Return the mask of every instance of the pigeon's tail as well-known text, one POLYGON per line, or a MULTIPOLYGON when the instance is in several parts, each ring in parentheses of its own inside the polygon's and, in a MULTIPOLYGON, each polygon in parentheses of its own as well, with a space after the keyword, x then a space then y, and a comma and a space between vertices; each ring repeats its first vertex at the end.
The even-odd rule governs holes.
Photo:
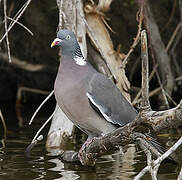
MULTIPOLYGON (((153 148, 158 151, 161 155, 165 153, 166 151, 166 149, 154 138, 150 135, 149 134, 145 134, 146 138, 147 136, 147 140, 150 144, 150 146, 151 144, 153 148)), ((163 161, 166 162, 177 164, 177 163, 170 155, 167 159, 166 157, 166 160, 163 161)), ((156 155, 157 154, 153 155, 156 156, 156 155)))

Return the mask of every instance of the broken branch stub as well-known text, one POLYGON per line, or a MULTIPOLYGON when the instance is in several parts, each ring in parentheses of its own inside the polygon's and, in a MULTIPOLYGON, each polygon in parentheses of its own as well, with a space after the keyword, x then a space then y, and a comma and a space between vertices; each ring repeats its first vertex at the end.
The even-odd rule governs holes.
POLYGON ((141 51, 142 67, 142 101, 141 103, 143 108, 145 108, 149 110, 151 110, 149 100, 149 83, 148 66, 148 54, 147 37, 146 32, 144 29, 141 33, 141 51))

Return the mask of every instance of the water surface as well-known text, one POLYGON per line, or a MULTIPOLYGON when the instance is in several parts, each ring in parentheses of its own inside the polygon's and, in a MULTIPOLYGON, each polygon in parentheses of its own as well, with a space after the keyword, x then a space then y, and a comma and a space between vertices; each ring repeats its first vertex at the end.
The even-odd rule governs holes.
MULTIPOLYGON (((135 146, 131 144, 123 156, 120 152, 113 155, 103 157, 98 160, 96 164, 95 168, 88 168, 82 167, 78 165, 74 165, 67 163, 63 163, 58 157, 50 156, 45 150, 45 140, 41 142, 34 148, 32 153, 30 157, 26 157, 24 153, 25 149, 31 141, 36 131, 41 125, 40 121, 36 121, 31 127, 26 126, 22 128, 13 128, 13 130, 9 131, 8 134, 5 147, 0 149, 0 180, 36 180, 40 179, 53 180, 74 180, 78 179, 83 180, 104 180, 106 179, 111 180, 116 179, 127 180, 131 180, 145 165, 145 158, 143 154, 137 150, 137 152, 135 146)), ((169 180, 176 179, 177 175, 176 171, 178 171, 179 167, 169 163, 167 164, 163 164, 160 169, 158 179, 161 180, 169 180)), ((143 179, 146 180, 150 179, 150 175, 146 175, 143 179)), ((48 131, 48 127, 43 132, 45 136, 48 131)), ((28 122, 24 123, 28 125, 28 122)))

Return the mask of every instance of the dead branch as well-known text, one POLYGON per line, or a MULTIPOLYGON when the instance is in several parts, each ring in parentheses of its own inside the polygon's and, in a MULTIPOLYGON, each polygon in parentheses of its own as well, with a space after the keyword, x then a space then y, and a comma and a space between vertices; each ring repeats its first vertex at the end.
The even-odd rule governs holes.
MULTIPOLYGON (((141 90, 143 89, 140 89, 137 95, 133 101, 132 104, 133 106, 136 105, 136 104, 141 102, 142 100, 142 98, 139 98, 139 97, 141 93, 141 90)), ((149 97, 151 97, 161 91, 161 87, 159 87, 149 92, 149 97)), ((155 66, 152 72, 149 77, 149 81, 152 77, 153 75, 154 72, 155 74, 155 67, 158 67, 156 66, 155 66)), ((176 82, 181 81, 182 81, 182 76, 175 78, 175 80, 176 82)), ((177 106, 176 102, 173 102, 174 105, 177 106)), ((173 101, 172 98, 171 101, 173 101)), ((170 98, 169 96, 168 98, 170 98)))
MULTIPOLYGON (((140 89, 140 90, 137 94, 133 101, 132 102, 133 107, 137 102, 140 102, 138 100, 142 92, 142 89, 140 89)), ((153 69, 149 77, 149 82, 151 80, 154 75, 154 73, 155 73, 158 66, 157 64, 153 69)), ((149 92, 149 96, 150 98, 150 94, 149 92)))
POLYGON ((16 21, 15 22, 22 27, 32 36, 33 36, 33 32, 24 25, 21 23, 15 20, 10 17, 8 17, 6 18, 12 21, 16 21))
POLYGON ((10 23, 10 24, 7 30, 3 36, 0 40, 0 45, 1 43, 8 34, 9 32, 15 24, 23 14, 31 2, 31 0, 27 0, 27 1, 18 12, 14 17, 13 19, 15 20, 11 22, 13 23, 10 23))
POLYGON ((135 38, 134 37, 134 41, 130 49, 127 54, 122 63, 122 66, 125 67, 128 61, 128 59, 130 55, 131 54, 138 43, 140 39, 140 35, 142 27, 143 17, 143 4, 140 8, 139 12, 137 13, 139 17, 139 21, 137 34, 135 38))
POLYGON ((182 166, 179 174, 177 180, 181 180, 182 178, 182 166))
POLYGON ((18 124, 21 128, 23 125, 23 119, 21 113, 21 105, 22 93, 23 91, 36 93, 37 93, 46 95, 50 92, 41 90, 40 89, 30 88, 22 86, 20 87, 18 87, 16 99, 16 113, 18 120, 18 124))
POLYGON ((145 30, 144 29, 141 33, 141 51, 142 67, 142 101, 141 106, 146 109, 144 110, 149 110, 151 109, 149 101, 149 87, 148 70, 148 53, 147 38, 145 30))
POLYGON ((161 31, 162 32, 168 27, 172 20, 174 16, 175 11, 177 2, 178 1, 174 0, 173 7, 168 21, 163 27, 161 31))
POLYGON ((134 179, 135 180, 139 180, 146 172, 150 170, 150 168, 155 168, 155 167, 160 165, 163 160, 165 159, 177 149, 182 143, 182 136, 172 147, 161 156, 150 165, 146 166, 134 179))
MULTIPOLYGON (((46 66, 44 65, 36 65, 28 63, 26 62, 28 61, 24 61, 12 56, 11 59, 12 59, 12 63, 9 65, 14 66, 15 66, 15 67, 23 69, 27 71, 32 71, 32 72, 36 71, 40 71, 44 69, 46 66)), ((8 64, 8 57, 5 53, 1 53, 0 56, 1 61, 7 62, 8 64)))
POLYGON ((53 95, 54 91, 53 89, 49 94, 39 106, 34 113, 31 118, 29 122, 29 125, 31 125, 36 115, 44 104, 48 101, 49 98, 53 95))
POLYGON ((5 26, 6 40, 7 47, 8 55, 9 62, 13 61, 11 59, 11 55, 9 41, 8 35, 7 31, 8 33, 7 22, 7 11, 6 13, 7 9, 6 4, 6 0, 4 0, 4 18, 5 26))
POLYGON ((1 108, 0 110, 0 119, 1 119, 4 131, 4 139, 6 139, 7 129, 5 120, 2 113, 1 108))
POLYGON ((178 32, 182 26, 182 22, 179 22, 172 35, 165 49, 167 53, 169 50, 169 49, 173 42, 178 32))
MULTIPOLYGON (((149 114, 150 118, 148 118, 145 115, 145 119, 139 114, 137 118, 132 122, 128 124, 123 127, 119 128, 113 132, 102 137, 95 139, 89 146, 86 150, 84 157, 85 157, 85 165, 94 165, 97 158, 109 152, 112 152, 118 148, 118 146, 124 146, 132 142, 133 142, 132 137, 132 132, 134 132, 134 129, 145 124, 145 130, 147 126, 147 125, 152 127, 156 133, 159 133, 163 129, 172 127, 175 125, 182 125, 182 100, 179 105, 175 108, 165 111, 158 112, 154 111, 150 111, 149 114)), ((63 153, 62 157, 66 160, 66 159, 63 153)))
MULTIPOLYGON (((150 5, 148 0, 143 0, 145 1, 138 1, 139 6, 145 5, 144 6, 144 24, 149 35, 150 44, 153 59, 156 59, 157 64, 159 64, 159 73, 161 78, 161 82, 158 77, 159 83, 163 86, 161 86, 170 96, 174 87, 174 80, 173 75, 171 69, 170 63, 170 59, 167 53, 166 53, 164 44, 161 38, 159 30, 152 13, 150 5), (164 85, 164 89, 163 87, 164 85)), ((165 103, 167 103, 167 99, 164 92, 162 93, 164 100, 165 98, 165 103)))

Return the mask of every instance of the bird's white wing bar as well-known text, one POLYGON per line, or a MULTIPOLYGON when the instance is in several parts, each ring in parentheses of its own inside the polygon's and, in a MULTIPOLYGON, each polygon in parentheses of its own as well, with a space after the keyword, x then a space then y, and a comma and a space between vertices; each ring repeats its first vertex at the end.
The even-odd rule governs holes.
POLYGON ((94 99, 94 95, 93 97, 88 91, 86 94, 88 98, 94 106, 96 106, 101 113, 107 121, 108 121, 114 124, 118 124, 114 122, 113 122, 108 115, 109 113, 107 109, 106 109, 101 105, 97 103, 95 97, 94 99))

